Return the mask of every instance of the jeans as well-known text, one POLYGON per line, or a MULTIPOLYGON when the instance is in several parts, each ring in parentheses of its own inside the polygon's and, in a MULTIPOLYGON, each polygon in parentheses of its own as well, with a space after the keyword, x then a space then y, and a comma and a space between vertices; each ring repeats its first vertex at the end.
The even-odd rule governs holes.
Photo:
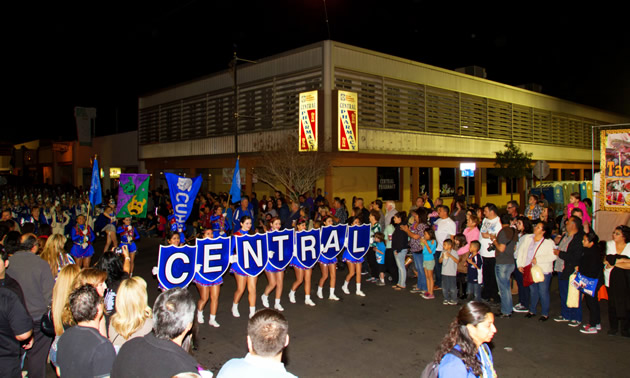
POLYGON ((442 263, 439 262, 439 258, 442 251, 437 251, 434 255, 434 259, 436 263, 436 265, 434 269, 435 279, 434 285, 440 287, 442 287, 442 272, 441 274, 442 267, 442 263))
POLYGON ((406 271, 405 260, 407 253, 408 249, 404 249, 399 252, 395 253, 395 260, 398 270, 398 286, 402 287, 406 287, 406 271))
POLYGON ((541 304, 541 314, 544 316, 549 316, 550 298, 549 288, 552 276, 552 272, 544 275, 544 281, 538 283, 534 283, 529 287, 530 297, 529 312, 536 315, 536 310, 539 300, 541 304))
POLYGON ((513 274, 518 286, 518 291, 519 303, 525 307, 525 308, 529 308, 530 298, 530 292, 529 288, 523 286, 523 274, 517 269, 515 269, 513 274))
POLYGON ((471 283, 469 282, 467 286, 467 293, 469 296, 472 295, 474 300, 477 301, 481 301, 481 285, 478 283, 471 283))
POLYGON ((582 321, 582 316, 581 301, 580 299, 578 308, 569 308, 566 303, 567 301, 569 284, 569 280, 565 280, 559 279, 558 282, 561 301, 561 316, 569 320, 574 320, 580 322, 582 321))
POLYGON ((496 264, 495 267, 495 271, 499 294, 501 301, 501 313, 506 315, 512 313, 513 305, 510 282, 510 277, 515 268, 515 264, 496 264))
POLYGON ((450 276, 442 275, 443 288, 443 292, 444 300, 453 301, 457 302, 457 293, 456 276, 450 276))
POLYGON ((428 290, 426 281, 426 277, 424 272, 423 263, 424 261, 422 253, 413 253, 414 264, 418 274, 417 277, 417 288, 424 291, 428 290))

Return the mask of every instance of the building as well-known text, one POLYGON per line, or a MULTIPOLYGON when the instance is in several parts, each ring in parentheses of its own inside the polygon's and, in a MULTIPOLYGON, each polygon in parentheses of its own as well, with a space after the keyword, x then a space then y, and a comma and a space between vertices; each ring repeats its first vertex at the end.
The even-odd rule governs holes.
MULTIPOLYGON (((506 142, 512 140, 525 151, 533 153, 534 160, 547 160, 551 169, 547 180, 591 180, 592 147, 599 148, 599 136, 592 137, 593 126, 626 122, 629 118, 523 89, 332 41, 324 41, 238 67, 238 122, 235 117, 233 73, 229 70, 139 97, 138 157, 154 178, 167 171, 193 176, 204 175, 205 189, 217 192, 229 190, 230 179, 225 177, 224 169, 233 167, 237 153, 241 158, 241 168, 246 170, 245 190, 268 194, 271 190, 266 184, 256 183, 253 174, 266 143, 280 143, 298 132, 298 96, 301 92, 317 90, 319 100, 319 152, 325 152, 331 158, 332 167, 316 186, 323 188, 328 198, 338 196, 350 200, 355 194, 369 201, 378 197, 378 174, 394 176, 394 180, 385 181, 395 186, 403 209, 422 191, 428 191, 431 198, 444 197, 447 205, 455 187, 466 184, 459 171, 460 162, 476 162, 475 176, 469 180, 469 193, 476 203, 494 202, 501 205, 510 199, 510 190, 518 202, 527 182, 523 179, 510 184, 492 174, 495 152, 503 149, 506 142), (359 152, 339 152, 337 148, 336 90, 346 90, 358 93, 359 152)), ((164 184, 162 179, 153 180, 153 185, 164 184)))

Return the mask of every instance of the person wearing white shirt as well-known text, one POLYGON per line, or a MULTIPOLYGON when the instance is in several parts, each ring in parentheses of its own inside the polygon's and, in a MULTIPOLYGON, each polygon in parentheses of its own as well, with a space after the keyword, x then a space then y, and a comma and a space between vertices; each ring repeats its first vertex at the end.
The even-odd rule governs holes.
POLYGON ((437 241, 436 254, 435 260, 437 264, 434 270, 436 276, 435 283, 436 286, 441 287, 441 263, 439 263, 439 257, 443 249, 443 244, 444 240, 451 238, 457 233, 455 222, 449 217, 449 208, 443 205, 437 206, 438 219, 434 222, 436 241, 437 241))
POLYGON ((498 294, 498 288, 495 275, 495 267, 496 263, 495 254, 495 250, 491 236, 496 236, 501 229, 501 224, 496 205, 488 202, 484 207, 484 218, 480 232, 480 240, 481 245, 480 254, 484 260, 482 271, 483 277, 483 283, 482 298, 488 300, 492 299, 496 302, 500 301, 498 294))

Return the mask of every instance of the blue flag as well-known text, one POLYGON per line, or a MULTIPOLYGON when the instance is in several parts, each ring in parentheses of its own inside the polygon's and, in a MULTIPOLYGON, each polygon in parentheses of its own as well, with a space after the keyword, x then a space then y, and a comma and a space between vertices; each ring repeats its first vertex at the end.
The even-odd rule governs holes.
POLYGON ((91 183, 89 195, 89 199, 93 209, 97 205, 102 204, 102 194, 98 163, 97 159, 95 159, 93 165, 91 183))
POLYGON ((166 178, 174 211, 174 215, 176 223, 183 225, 186 221, 190 214, 196 197, 202 182, 201 174, 193 179, 183 177, 170 173, 165 173, 166 178))
POLYGON ((233 174, 232 183, 229 194, 230 194, 232 203, 241 202, 241 181, 239 163, 239 159, 237 159, 235 168, 233 174))

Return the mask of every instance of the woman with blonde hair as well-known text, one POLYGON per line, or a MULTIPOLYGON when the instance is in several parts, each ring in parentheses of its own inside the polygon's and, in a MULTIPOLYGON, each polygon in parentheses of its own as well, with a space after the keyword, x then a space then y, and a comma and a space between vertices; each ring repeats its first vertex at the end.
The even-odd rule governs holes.
POLYGON ((152 310, 148 305, 147 288, 146 281, 140 277, 136 276, 131 278, 123 280, 119 288, 115 306, 116 312, 112 315, 109 327, 109 339, 113 344, 117 351, 127 341, 135 337, 141 337, 149 333, 153 329, 152 310))
POLYGON ((69 264, 75 264, 74 260, 64 249, 66 241, 65 236, 58 234, 52 234, 47 240, 40 257, 47 262, 50 266, 53 277, 56 278, 63 267, 69 264))
POLYGON ((63 313, 70 294, 74 287, 73 285, 76 277, 80 272, 79 265, 71 264, 62 268, 59 273, 53 289, 52 300, 52 305, 51 312, 56 336, 51 346, 50 353, 50 361, 56 368, 56 360, 57 344, 58 338, 64 333, 65 327, 63 327, 72 325, 63 321, 63 313))

